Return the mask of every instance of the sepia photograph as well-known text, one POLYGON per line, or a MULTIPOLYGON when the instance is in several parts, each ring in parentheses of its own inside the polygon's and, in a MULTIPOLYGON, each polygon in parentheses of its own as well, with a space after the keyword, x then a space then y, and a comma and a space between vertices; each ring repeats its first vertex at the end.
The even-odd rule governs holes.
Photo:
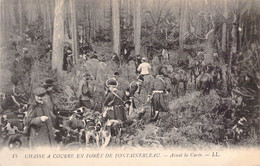
POLYGON ((60 162, 64 165, 82 165, 86 164, 99 165, 195 165, 227 165, 260 166, 260 22, 260 0, 0 0, 0 150, 0 166, 11 165, 29 166, 34 165, 56 165, 60 162))

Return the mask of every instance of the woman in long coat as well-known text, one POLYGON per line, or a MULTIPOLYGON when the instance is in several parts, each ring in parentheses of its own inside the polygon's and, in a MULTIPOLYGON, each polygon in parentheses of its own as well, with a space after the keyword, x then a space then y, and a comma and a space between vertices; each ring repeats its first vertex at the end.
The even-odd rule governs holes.
POLYGON ((46 90, 41 87, 36 89, 34 93, 35 95, 35 99, 36 99, 29 108, 28 113, 25 119, 25 126, 28 126, 29 130, 29 145, 31 148, 38 147, 44 147, 44 146, 48 147, 52 147, 55 145, 54 134, 53 123, 54 119, 53 115, 50 111, 48 106, 44 103, 42 98, 46 95, 46 90))

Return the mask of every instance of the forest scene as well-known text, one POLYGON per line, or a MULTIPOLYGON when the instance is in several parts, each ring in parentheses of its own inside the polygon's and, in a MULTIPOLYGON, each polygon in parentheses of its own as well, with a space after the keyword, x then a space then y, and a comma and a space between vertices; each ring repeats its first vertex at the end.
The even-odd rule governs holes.
POLYGON ((53 131, 55 141, 61 148, 95 147, 124 147, 169 148, 176 147, 198 149, 220 147, 228 148, 244 146, 249 147, 259 145, 260 139, 260 0, 97 0, 1 0, 0 64, 1 124, 1 147, 18 148, 29 148, 30 136, 26 130, 27 126, 24 119, 29 115, 35 95, 40 92, 34 92, 38 87, 42 87, 44 80, 50 78, 54 80, 51 98, 55 120, 53 131), (149 74, 145 75, 142 85, 138 87, 139 93, 135 93, 131 99, 122 101, 126 117, 122 120, 114 119, 104 120, 107 115, 105 104, 108 97, 107 80, 117 74, 116 87, 125 96, 134 81, 140 80, 140 74, 139 66, 144 62, 148 63, 151 67, 149 74), (81 84, 81 79, 86 76, 90 77, 88 84, 91 108, 82 107, 81 98, 78 94, 81 84), (154 93, 161 93, 167 106, 167 111, 153 110, 153 97, 154 93), (157 76, 163 74, 163 83, 167 89, 162 92, 154 89, 157 76), (73 118, 77 122, 84 122, 83 128, 69 126, 73 118), (154 111, 159 111, 156 120, 152 121, 154 111), (10 131, 5 127, 9 122, 11 127, 10 131))

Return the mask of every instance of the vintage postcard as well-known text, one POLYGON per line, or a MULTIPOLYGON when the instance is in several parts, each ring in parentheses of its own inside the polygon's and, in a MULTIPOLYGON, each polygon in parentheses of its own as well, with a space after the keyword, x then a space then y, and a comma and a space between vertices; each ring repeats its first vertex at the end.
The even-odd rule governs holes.
POLYGON ((0 130, 0 166, 19 165, 25 166, 42 165, 150 165, 222 165, 260 166, 260 115, 260 0, 254 0, 0 0, 0 130))

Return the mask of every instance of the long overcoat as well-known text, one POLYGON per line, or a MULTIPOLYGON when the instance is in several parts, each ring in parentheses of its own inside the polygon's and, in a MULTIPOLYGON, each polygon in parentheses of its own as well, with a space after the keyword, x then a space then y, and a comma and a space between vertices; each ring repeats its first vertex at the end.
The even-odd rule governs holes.
POLYGON ((128 100, 127 99, 125 95, 122 91, 118 90, 115 90, 113 94, 111 91, 110 91, 106 97, 106 98, 104 102, 104 106, 109 107, 111 107, 112 105, 113 109, 109 111, 108 112, 108 119, 112 119, 124 121, 127 120, 125 107, 124 105, 124 101, 128 100))
POLYGON ((51 147, 55 146, 54 134, 53 123, 54 118, 50 112, 49 108, 45 103, 41 104, 34 102, 29 108, 27 116, 25 118, 25 126, 29 126, 29 145, 31 148, 40 147, 51 147), (49 118, 44 122, 42 122, 40 118, 42 116, 46 116, 49 118))

